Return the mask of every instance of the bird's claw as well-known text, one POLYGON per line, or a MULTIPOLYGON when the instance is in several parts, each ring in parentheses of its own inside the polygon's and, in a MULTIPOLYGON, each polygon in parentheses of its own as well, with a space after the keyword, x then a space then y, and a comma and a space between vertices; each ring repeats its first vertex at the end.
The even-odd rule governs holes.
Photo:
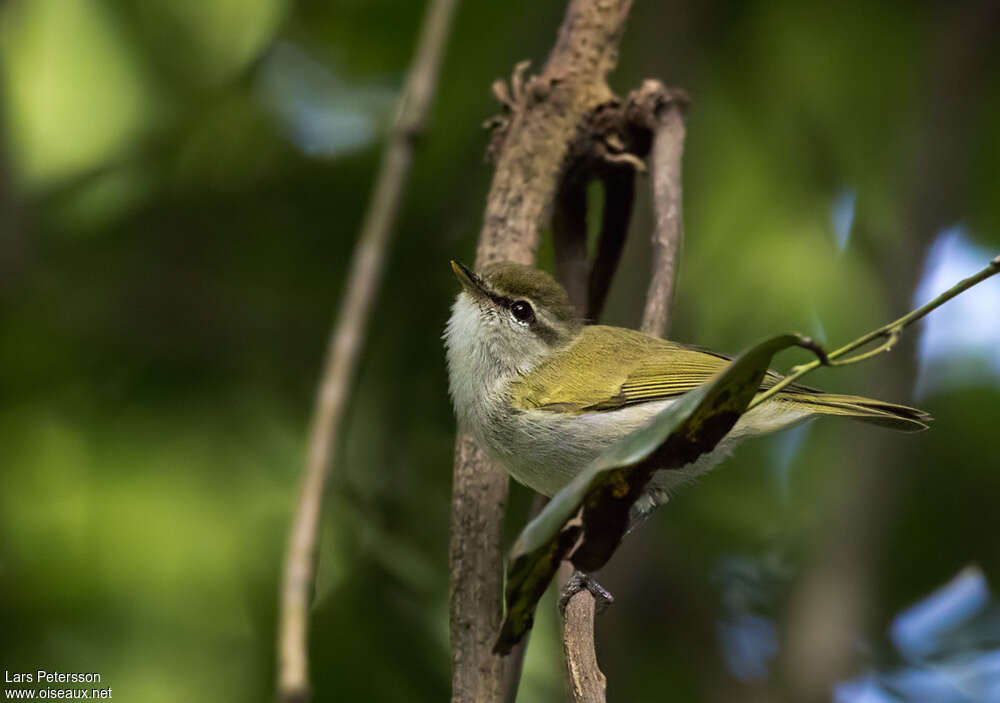
POLYGON ((558 602, 559 614, 564 616, 566 607, 573 596, 584 590, 590 592, 595 601, 595 613, 600 614, 614 602, 614 597, 591 576, 580 571, 575 571, 561 590, 558 602))

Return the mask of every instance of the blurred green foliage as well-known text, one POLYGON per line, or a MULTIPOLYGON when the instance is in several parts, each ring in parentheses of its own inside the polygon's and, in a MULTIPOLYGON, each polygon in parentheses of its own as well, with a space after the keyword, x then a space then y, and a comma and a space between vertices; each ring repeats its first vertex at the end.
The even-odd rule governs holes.
MULTIPOLYGON (((3 139, 0 160, 0 655, 6 670, 99 671, 122 701, 269 701, 274 677, 274 623, 281 556, 324 344, 379 155, 380 135, 410 58, 423 4, 391 0, 252 0, 10 0, 0 7, 3 139), (296 85, 308 65, 317 81, 296 85)), ((636 3, 612 85, 622 94, 650 75, 685 86, 693 97, 685 159, 685 241, 672 337, 734 352, 772 333, 795 330, 842 342, 903 312, 911 302, 924 254, 939 229, 960 222, 981 247, 1000 251, 1000 54, 989 52, 990 4, 782 2, 636 3), (843 193, 857 194, 850 237, 840 252, 830 212, 843 193)), ((489 179, 481 122, 496 111, 488 86, 524 57, 543 62, 563 10, 563 2, 467 3, 460 9, 430 127, 422 143, 355 389, 324 518, 312 644, 317 700, 440 700, 447 694, 447 524, 453 430, 440 337, 454 290, 448 259, 471 261, 489 179)), ((694 700, 756 690, 727 673, 715 624, 731 615, 718 565, 743 557, 769 574, 755 608, 784 628, 788 595, 820 553, 826 529, 843 507, 840 485, 853 470, 886 471, 874 456, 893 463, 883 539, 874 541, 871 623, 857 636, 885 654, 885 630, 893 615, 975 561, 998 588, 1000 467, 994 447, 1000 395, 995 375, 938 390, 918 401, 939 419, 931 432, 909 438, 836 421, 815 426, 783 465, 783 437, 748 445, 722 469, 676 497, 611 563, 603 579, 619 602, 599 623, 599 652, 613 700, 694 700)), ((912 345, 862 367, 817 376, 816 384, 904 401, 914 378, 912 345)), ((644 194, 606 318, 634 326, 643 300, 650 220, 644 194)), ((555 700, 561 691, 558 639, 552 605, 543 603, 526 664, 521 701, 555 700)), ((515 486, 508 534, 523 524, 530 495, 515 486)), ((975 363, 957 349, 951 365, 975 363)))

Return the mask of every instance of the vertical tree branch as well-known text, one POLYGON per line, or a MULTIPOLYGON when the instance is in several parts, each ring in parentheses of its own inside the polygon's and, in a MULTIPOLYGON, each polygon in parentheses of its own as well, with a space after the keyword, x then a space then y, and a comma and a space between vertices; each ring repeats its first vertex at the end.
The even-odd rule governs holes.
MULTIPOLYGON (((606 677, 600 669, 596 656, 594 624, 597 606, 594 596, 589 591, 583 590, 573 595, 566 603, 563 615, 563 630, 562 637, 563 649, 567 670, 567 681, 570 699, 576 703, 600 703, 606 700, 606 677)), ((558 582, 563 586, 570 578, 574 570, 569 562, 563 562, 560 566, 558 582)))
POLYGON ((301 701, 309 698, 308 639, 309 610, 314 580, 314 563, 321 506, 356 365, 363 343, 368 318, 382 278, 386 252, 402 200, 413 155, 415 139, 424 125, 437 85, 439 71, 457 0, 431 0, 426 13, 417 44, 414 60, 398 105, 394 123, 388 135, 372 199, 369 203, 354 252, 337 321, 331 334, 310 431, 305 469, 287 546, 281 594, 278 651, 278 694, 281 701, 301 701))
MULTIPOLYGON (((682 91, 670 91, 657 81, 645 81, 642 87, 631 95, 627 109, 629 121, 652 132, 651 174, 653 179, 653 204, 656 215, 656 226, 652 234, 654 254, 651 276, 644 312, 642 331, 661 337, 668 327, 670 300, 676 273, 677 255, 683 230, 681 220, 681 160, 685 133, 683 112, 688 99, 682 91)), ((567 601, 563 616, 563 641, 571 698, 576 703, 599 703, 605 700, 606 679, 599 668, 596 656, 594 630, 595 598, 588 590, 580 590, 567 601)), ((628 180, 627 199, 609 192, 605 214, 605 231, 622 222, 620 239, 623 243, 631 209, 631 180, 628 180), (608 214, 612 206, 617 210, 608 214)), ((600 310, 608 285, 599 290, 591 289, 591 304, 600 310)), ((560 584, 565 584, 571 571, 565 563, 560 571, 560 584)), ((613 272, 617 262, 604 263, 604 270, 613 272)), ((620 244, 610 256, 617 256, 621 249, 620 244)), ((595 272, 601 263, 600 255, 594 266, 595 272)))
POLYGON ((656 80, 647 80, 629 100, 637 112, 633 119, 647 125, 653 135, 649 166, 652 182, 655 226, 652 238, 653 258, 651 280, 647 295, 642 324, 642 331, 657 336, 664 335, 669 325, 669 312, 676 280, 678 257, 683 238, 681 168, 685 136, 684 112, 689 101, 684 91, 668 89, 656 80))
POLYGON ((554 268, 556 277, 564 286, 571 302, 579 313, 586 313, 588 308, 588 282, 590 263, 587 247, 587 187, 585 182, 578 180, 564 185, 559 194, 553 217, 554 268))
MULTIPOLYGON (((596 322, 600 317, 626 240, 634 202, 635 182, 635 169, 633 163, 621 164, 602 164, 598 171, 604 194, 604 202, 597 248, 592 264, 588 252, 588 229, 587 174, 564 185, 557 200, 553 221, 556 278, 563 284, 574 307, 589 322, 596 322)), ((589 134, 581 141, 590 141, 589 134)))
MULTIPOLYGON (((598 250, 591 265, 587 249, 587 172, 570 176, 559 194, 553 219, 553 230, 556 277, 564 286, 574 307, 591 322, 596 322, 602 309, 625 242, 634 199, 634 167, 627 165, 609 169, 603 166, 601 180, 606 193, 598 250)), ((604 701, 606 678, 599 668, 595 652, 594 621, 596 602, 588 591, 570 599, 563 610, 563 646, 568 688, 573 701, 604 701)), ((559 588, 563 589, 574 572, 568 563, 562 563, 557 580, 559 588)), ((511 653, 511 666, 521 667, 527 636, 511 653)), ((514 673, 508 670, 507 679, 516 681, 514 673)), ((589 143, 591 135, 583 134, 582 140, 589 143)), ((509 695, 513 687, 508 683, 504 686, 509 695)), ((545 503, 536 501, 537 513, 545 503)))
MULTIPOLYGON (((558 191, 569 146, 587 115, 611 95, 605 79, 616 63, 618 45, 632 0, 571 0, 553 49, 541 74, 522 84, 518 73, 512 82, 509 120, 503 120, 503 132, 494 135, 493 144, 499 155, 488 199, 476 257, 477 268, 500 259, 532 264, 537 249, 539 229, 551 210, 558 191)), ((507 474, 491 464, 464 428, 459 428, 453 473, 450 558, 450 619, 453 701, 499 701, 502 695, 503 664, 491 648, 500 622, 502 587, 502 523, 508 488, 507 474)))
MULTIPOLYGON (((560 199, 554 226, 555 250, 555 266, 557 277, 566 288, 577 311, 589 310, 594 307, 594 291, 588 283, 599 266, 608 275, 602 293, 607 294, 614 266, 604 266, 599 253, 591 268, 586 249, 586 219, 587 206, 585 186, 576 186, 577 200, 560 199), (560 210, 569 210, 569 214, 559 215, 560 210), (579 255, 582 246, 582 263, 579 255)), ((562 609, 562 641, 569 699, 577 703, 601 703, 605 700, 606 678, 600 668, 596 657, 594 623, 596 604, 594 596, 586 589, 573 594, 562 609)), ((562 562, 556 580, 559 590, 563 591, 575 571, 569 562, 562 562)), ((597 308, 603 307, 603 294, 597 301, 597 308)))
POLYGON ((589 278, 589 291, 586 315, 589 320, 597 321, 602 313, 612 279, 617 269, 627 236, 634 202, 635 184, 635 170, 630 165, 623 168, 619 167, 603 175, 602 182, 604 193, 604 209, 602 215, 602 224, 596 254, 589 278))

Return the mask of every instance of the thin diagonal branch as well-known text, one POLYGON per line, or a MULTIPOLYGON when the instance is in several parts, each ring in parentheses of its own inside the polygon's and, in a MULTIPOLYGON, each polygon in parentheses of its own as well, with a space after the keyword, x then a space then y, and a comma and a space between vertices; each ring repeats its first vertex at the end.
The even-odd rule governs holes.
POLYGON ((985 267, 975 274, 961 281, 932 300, 898 319, 862 336, 818 359, 796 367, 780 381, 766 391, 757 396, 747 409, 752 409, 769 399, 798 379, 822 365, 832 366, 853 364, 866 359, 878 353, 889 351, 898 339, 903 329, 922 318, 948 301, 986 279, 1000 273, 1000 256, 997 256, 985 267), (887 338, 887 342, 873 350, 838 362, 837 358, 881 338, 887 338))
POLYGON ((331 471, 331 462, 337 448, 340 427, 365 334, 369 314, 381 282, 386 252, 402 201, 413 156, 415 139, 424 125, 437 86, 439 71, 457 0, 431 0, 422 26, 414 60, 398 105, 396 117, 387 139, 377 180, 353 256, 337 321, 331 334, 310 431, 306 464, 286 553, 281 595, 278 652, 278 694, 281 701, 301 701, 309 698, 308 639, 309 607, 313 588, 315 554, 323 494, 331 471))
MULTIPOLYGON (((900 488, 910 480, 902 444, 868 433, 852 438, 852 462, 829 483, 824 531, 813 550, 814 556, 789 596, 782 651, 777 666, 788 699, 806 702, 828 700, 835 684, 853 675, 869 662, 856 647, 877 610, 872 598, 889 544, 889 527, 899 509, 900 488)), ((884 272, 880 275, 886 299, 893 307, 904 309, 911 303, 930 244, 943 227, 950 225, 964 213, 970 150, 963 148, 993 76, 987 56, 995 52, 995 37, 1000 26, 1000 4, 981 0, 940 6, 922 64, 926 71, 913 74, 921 99, 920 128, 914 131, 902 152, 898 198, 899 236, 880 238, 882 245, 876 260, 884 272)), ((878 373, 883 395, 904 399, 912 392, 917 363, 912 337, 903 339, 893 361, 878 373)))

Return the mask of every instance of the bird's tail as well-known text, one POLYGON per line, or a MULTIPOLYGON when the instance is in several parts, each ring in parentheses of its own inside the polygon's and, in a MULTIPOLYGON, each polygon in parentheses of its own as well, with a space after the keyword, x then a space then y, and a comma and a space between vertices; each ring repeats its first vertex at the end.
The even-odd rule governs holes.
POLYGON ((825 393, 807 394, 794 393, 789 400, 806 405, 815 413, 848 417, 872 424, 903 432, 915 432, 927 429, 932 418, 929 414, 922 410, 906 406, 858 396, 825 393))

